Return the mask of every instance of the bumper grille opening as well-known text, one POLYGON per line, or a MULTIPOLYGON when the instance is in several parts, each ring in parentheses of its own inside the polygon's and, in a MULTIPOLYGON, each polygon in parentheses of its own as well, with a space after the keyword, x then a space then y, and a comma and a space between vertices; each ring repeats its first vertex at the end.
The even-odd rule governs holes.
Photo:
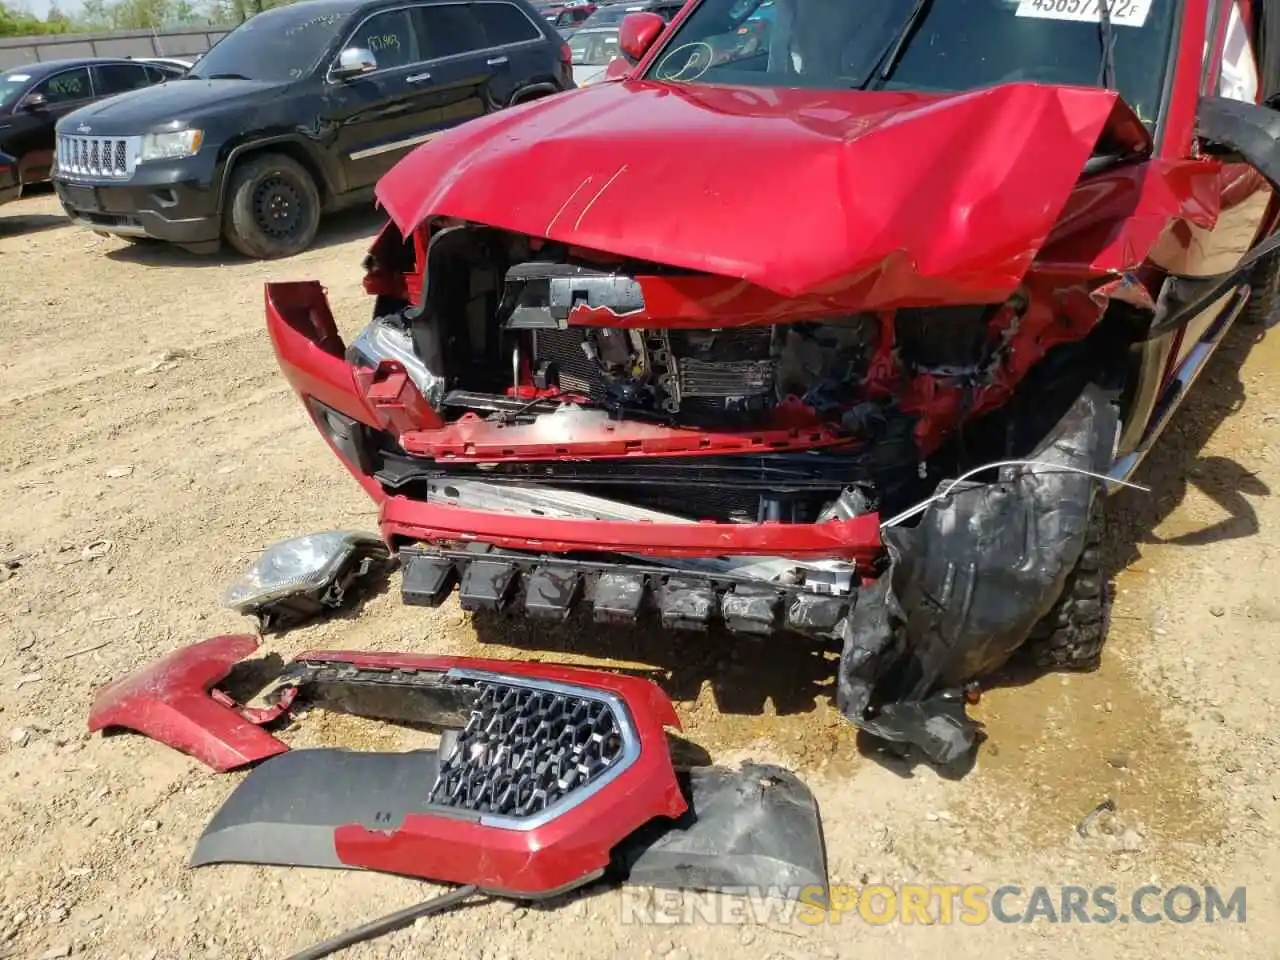
POLYGON ((127 228, 141 230, 143 226, 139 218, 118 214, 90 213, 80 211, 77 215, 84 220, 92 224, 106 228, 127 228))
POLYGON ((444 807, 518 819, 532 816, 592 785, 622 760, 626 746, 622 727, 609 702, 581 693, 530 687, 494 681, 481 681, 471 717, 442 766, 430 794, 430 802, 444 807))

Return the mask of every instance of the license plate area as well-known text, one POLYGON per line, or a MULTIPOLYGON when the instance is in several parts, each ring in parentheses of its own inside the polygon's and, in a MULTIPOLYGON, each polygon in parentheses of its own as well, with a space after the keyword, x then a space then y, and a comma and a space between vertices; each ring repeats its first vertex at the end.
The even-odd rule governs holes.
POLYGON ((64 185, 63 192, 65 203, 74 210, 92 213, 101 212, 101 206, 96 189, 91 187, 64 185))

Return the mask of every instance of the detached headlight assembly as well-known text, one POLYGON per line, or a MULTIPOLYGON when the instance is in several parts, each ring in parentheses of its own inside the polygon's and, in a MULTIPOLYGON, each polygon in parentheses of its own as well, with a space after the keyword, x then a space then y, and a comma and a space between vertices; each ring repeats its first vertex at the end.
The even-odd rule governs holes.
POLYGON ((139 157, 140 162, 175 159, 193 156, 199 151, 203 141, 203 132, 197 128, 172 132, 147 134, 142 139, 139 157))
POLYGON ((293 625, 323 612, 344 606, 353 595, 351 588, 359 580, 385 572, 389 568, 390 551, 380 538, 364 533, 349 531, 326 531, 278 542, 267 549, 224 591, 223 604, 239 613, 258 617, 263 630, 293 625))

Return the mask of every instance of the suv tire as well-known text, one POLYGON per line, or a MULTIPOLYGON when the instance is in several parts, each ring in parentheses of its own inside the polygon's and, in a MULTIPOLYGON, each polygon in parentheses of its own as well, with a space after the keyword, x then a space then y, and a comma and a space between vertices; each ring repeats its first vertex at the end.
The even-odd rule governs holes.
POLYGON ((1245 325, 1263 326, 1273 321, 1280 306, 1280 256, 1273 255, 1264 258, 1252 267, 1250 279, 1250 298, 1240 316, 1240 322, 1245 325))
POLYGON ((1018 652, 1026 661, 1039 668, 1089 671, 1099 666, 1109 624, 1110 591, 1103 565, 1103 543, 1105 527, 1105 494, 1099 491, 1095 496, 1089 520, 1084 548, 1076 565, 1067 576, 1061 596, 1044 618, 1039 621, 1018 652))
POLYGON ((233 168, 223 228, 228 242, 241 254, 256 259, 272 259, 292 256, 308 248, 314 240, 318 229, 321 210, 320 192, 310 173, 296 160, 280 153, 268 153, 252 157, 233 168))

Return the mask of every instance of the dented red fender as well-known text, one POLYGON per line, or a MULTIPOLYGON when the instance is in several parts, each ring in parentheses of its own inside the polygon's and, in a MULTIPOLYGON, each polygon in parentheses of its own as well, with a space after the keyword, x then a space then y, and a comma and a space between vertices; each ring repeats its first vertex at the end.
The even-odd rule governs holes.
POLYGON ((184 647, 102 688, 95 698, 88 721, 90 733, 113 728, 130 729, 192 756, 221 773, 288 751, 288 746, 257 725, 269 721, 289 707, 290 698, 282 699, 278 708, 262 711, 245 710, 212 688, 229 673, 235 664, 258 648, 258 640, 250 635, 221 635, 184 647))
POLYGON ((458 218, 613 254, 744 279, 784 297, 822 296, 831 304, 876 309, 897 306, 1001 301, 1016 289, 1062 213, 1095 146, 1104 136, 1127 153, 1149 152, 1151 137, 1129 107, 1113 91, 1022 83, 948 95, 675 85, 628 81, 598 85, 489 115, 447 132, 400 161, 378 184, 377 196, 405 236, 432 217, 458 218))

